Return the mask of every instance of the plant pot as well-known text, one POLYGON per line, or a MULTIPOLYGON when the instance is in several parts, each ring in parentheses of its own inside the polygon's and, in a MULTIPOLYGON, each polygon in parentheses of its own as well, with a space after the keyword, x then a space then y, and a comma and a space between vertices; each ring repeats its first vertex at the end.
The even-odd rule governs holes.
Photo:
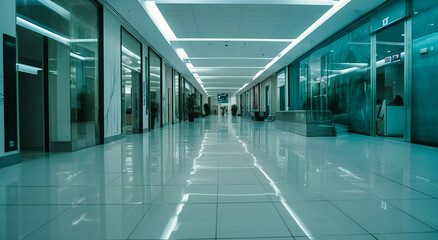
POLYGON ((188 113, 189 122, 194 122, 195 117, 195 113, 188 113))
POLYGON ((155 121, 155 116, 152 116, 151 118, 150 129, 154 129, 155 121))

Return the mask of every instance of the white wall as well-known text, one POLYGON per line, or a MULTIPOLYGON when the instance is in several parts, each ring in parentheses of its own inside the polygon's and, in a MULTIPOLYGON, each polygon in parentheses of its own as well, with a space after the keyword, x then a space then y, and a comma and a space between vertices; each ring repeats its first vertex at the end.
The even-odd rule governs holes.
POLYGON ((142 44, 143 52, 143 77, 142 75, 143 89, 142 103, 143 109, 143 130, 148 129, 148 113, 146 110, 146 90, 149 91, 146 87, 148 65, 147 61, 148 53, 148 45, 145 43, 137 36, 110 10, 104 6, 104 137, 106 138, 116 136, 122 134, 121 123, 121 53, 120 49, 121 45, 121 28, 122 26, 138 40, 142 44))
POLYGON ((120 57, 121 59, 120 44, 121 21, 108 9, 104 7, 104 49, 104 138, 115 136, 121 134, 121 69, 120 57))
POLYGON ((4 107, 3 90, 4 82, 3 75, 4 77, 3 66, 3 34, 8 34, 8 35, 16 37, 15 6, 15 0, 1 0, 0 17, 0 157, 17 153, 19 151, 13 151, 6 153, 5 152, 4 134, 5 130, 4 121, 4 107))

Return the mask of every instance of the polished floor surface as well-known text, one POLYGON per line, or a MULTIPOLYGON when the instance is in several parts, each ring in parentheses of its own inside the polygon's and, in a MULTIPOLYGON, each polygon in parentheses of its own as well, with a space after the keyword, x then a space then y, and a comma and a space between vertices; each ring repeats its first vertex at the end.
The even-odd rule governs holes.
POLYGON ((438 149, 380 138, 340 132, 337 138, 307 138, 275 129, 274 123, 254 122, 246 119, 214 116, 174 125, 141 135, 131 135, 114 142, 76 152, 45 155, 27 153, 22 164, 0 169, 0 239, 233 239, 351 239, 438 239, 438 149))

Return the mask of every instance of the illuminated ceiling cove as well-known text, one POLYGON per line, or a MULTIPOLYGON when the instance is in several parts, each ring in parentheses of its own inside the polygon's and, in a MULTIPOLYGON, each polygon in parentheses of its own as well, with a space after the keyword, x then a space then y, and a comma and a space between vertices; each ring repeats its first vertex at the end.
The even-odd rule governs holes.
POLYGON ((139 0, 147 13, 161 33, 208 95, 223 93, 235 94, 256 79, 296 46, 296 45, 349 2, 350 0, 251 0, 139 0))

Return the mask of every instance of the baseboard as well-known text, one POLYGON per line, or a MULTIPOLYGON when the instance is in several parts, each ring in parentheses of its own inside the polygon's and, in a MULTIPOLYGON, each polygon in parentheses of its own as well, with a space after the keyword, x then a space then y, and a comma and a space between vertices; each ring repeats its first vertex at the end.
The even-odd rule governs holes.
POLYGON ((0 168, 8 167, 9 166, 20 163, 21 161, 21 157, 20 153, 16 153, 9 155, 0 157, 0 168))
POLYGON ((121 134, 117 135, 116 135, 104 138, 104 144, 112 142, 123 138, 123 135, 121 134))

